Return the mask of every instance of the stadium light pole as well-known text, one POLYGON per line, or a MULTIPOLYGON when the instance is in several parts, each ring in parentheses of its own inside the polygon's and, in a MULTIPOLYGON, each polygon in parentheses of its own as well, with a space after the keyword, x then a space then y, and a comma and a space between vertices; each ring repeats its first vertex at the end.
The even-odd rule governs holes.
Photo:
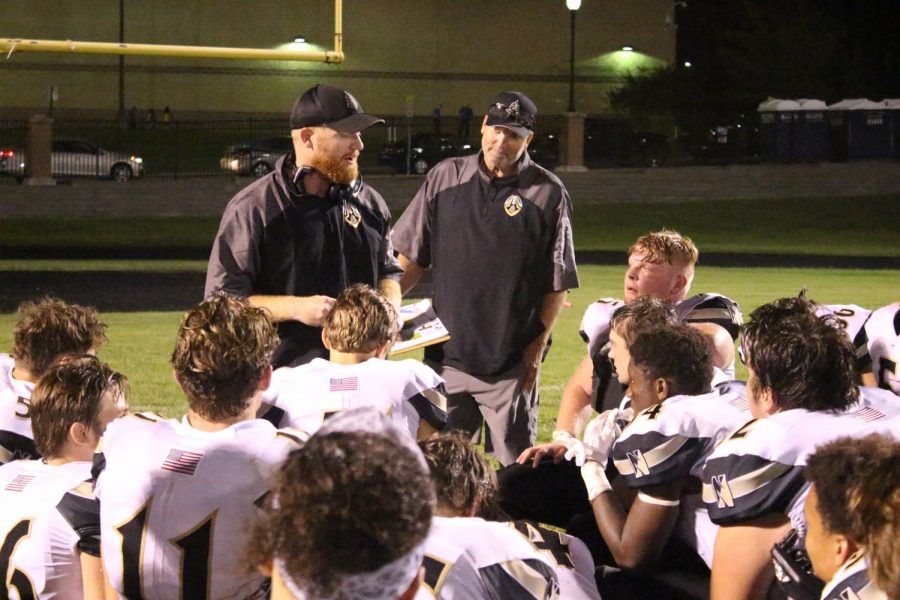
POLYGON ((571 33, 570 42, 570 65, 569 88, 569 99, 568 112, 574 113, 576 109, 575 102, 574 84, 575 80, 575 44, 576 22, 576 14, 581 5, 581 0, 566 0, 566 5, 570 13, 571 33))
MULTIPOLYGON (((119 89, 118 90, 118 115, 121 119, 125 114, 124 74, 124 55, 119 55, 118 66, 119 89)), ((119 0, 119 43, 124 44, 124 0, 119 0)))

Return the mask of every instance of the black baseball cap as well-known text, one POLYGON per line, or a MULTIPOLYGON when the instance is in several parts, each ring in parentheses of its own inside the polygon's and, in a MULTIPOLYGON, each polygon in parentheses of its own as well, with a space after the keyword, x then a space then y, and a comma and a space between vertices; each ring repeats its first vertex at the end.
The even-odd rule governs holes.
POLYGON ((354 96, 347 91, 337 87, 323 84, 319 84, 303 93, 296 101, 293 106, 290 117, 290 129, 297 129, 305 127, 325 126, 343 133, 354 133, 359 132, 377 123, 384 123, 384 120, 374 116, 365 114, 361 106, 354 96))
POLYGON ((526 137, 533 132, 537 111, 535 104, 528 96, 521 92, 515 91, 508 91, 498 95, 488 109, 487 114, 487 125, 504 127, 513 131, 521 137, 526 137))

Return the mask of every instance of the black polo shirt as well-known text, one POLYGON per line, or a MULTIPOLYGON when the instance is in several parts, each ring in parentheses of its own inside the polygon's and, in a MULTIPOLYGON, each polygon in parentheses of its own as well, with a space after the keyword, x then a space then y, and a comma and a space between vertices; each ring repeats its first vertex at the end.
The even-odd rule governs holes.
MULTIPOLYGON (((211 253, 206 280, 205 295, 221 290, 241 296, 260 295, 335 296, 353 283, 365 283, 375 287, 380 279, 399 279, 402 271, 394 256, 390 238, 391 219, 389 209, 380 194, 363 183, 352 199, 324 198, 303 192, 293 181, 293 156, 279 159, 274 171, 240 191, 226 206, 211 253)), ((281 342, 273 359, 274 366, 302 364, 316 358, 328 355, 321 341, 321 330, 293 320, 277 324, 281 342)))
POLYGON ((422 267, 430 267, 434 275, 434 309, 449 330, 452 339, 443 344, 426 348, 426 357, 474 375, 492 375, 508 370, 521 360, 522 350, 545 330, 539 316, 544 294, 578 287, 571 226, 572 202, 560 179, 532 161, 526 152, 517 165, 517 173, 507 178, 492 178, 481 165, 481 154, 447 159, 431 170, 414 199, 397 223, 392 236, 397 250, 422 267))

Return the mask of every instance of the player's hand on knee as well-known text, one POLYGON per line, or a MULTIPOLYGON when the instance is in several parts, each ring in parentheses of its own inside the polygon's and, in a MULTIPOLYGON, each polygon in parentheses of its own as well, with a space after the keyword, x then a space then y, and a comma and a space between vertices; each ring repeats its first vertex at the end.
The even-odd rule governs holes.
POLYGON ((327 296, 318 295, 312 296, 298 297, 296 320, 310 326, 321 327, 335 303, 335 299, 327 296))
POLYGON ((565 445, 557 441, 547 443, 538 445, 527 449, 520 454, 516 462, 520 464, 526 464, 531 462, 533 467, 537 467, 541 462, 547 458, 552 458, 554 465, 563 461, 567 450, 565 445))

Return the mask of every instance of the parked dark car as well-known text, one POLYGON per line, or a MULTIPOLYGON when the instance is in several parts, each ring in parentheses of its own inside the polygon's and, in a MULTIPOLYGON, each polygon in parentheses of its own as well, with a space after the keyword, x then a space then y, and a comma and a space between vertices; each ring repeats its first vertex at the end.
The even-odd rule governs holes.
POLYGON ((256 177, 260 177, 272 171, 277 160, 282 156, 290 152, 293 148, 291 136, 279 136, 260 139, 238 144, 227 149, 225 154, 220 160, 221 169, 240 175, 252 175, 256 177))
POLYGON ((587 119, 585 125, 585 136, 584 155, 585 165, 589 167, 656 167, 666 163, 670 154, 670 148, 665 136, 659 133, 643 131, 630 121, 617 119, 587 119))
MULTIPOLYGON (((414 134, 411 139, 410 172, 420 174, 425 174, 438 162, 446 158, 470 154, 476 151, 477 147, 467 142, 462 142, 451 136, 440 136, 430 133, 414 134)), ((388 143, 384 146, 379 154, 378 161, 380 165, 390 167, 399 173, 405 173, 407 168, 407 142, 404 138, 395 142, 388 143)))
MULTIPOLYGON (((123 182, 141 175, 144 167, 142 158, 133 154, 108 150, 87 142, 75 140, 54 140, 51 144, 51 175, 57 177, 82 176, 112 179, 123 182)), ((8 174, 20 179, 27 173, 24 148, 0 148, 0 174, 8 174)))

